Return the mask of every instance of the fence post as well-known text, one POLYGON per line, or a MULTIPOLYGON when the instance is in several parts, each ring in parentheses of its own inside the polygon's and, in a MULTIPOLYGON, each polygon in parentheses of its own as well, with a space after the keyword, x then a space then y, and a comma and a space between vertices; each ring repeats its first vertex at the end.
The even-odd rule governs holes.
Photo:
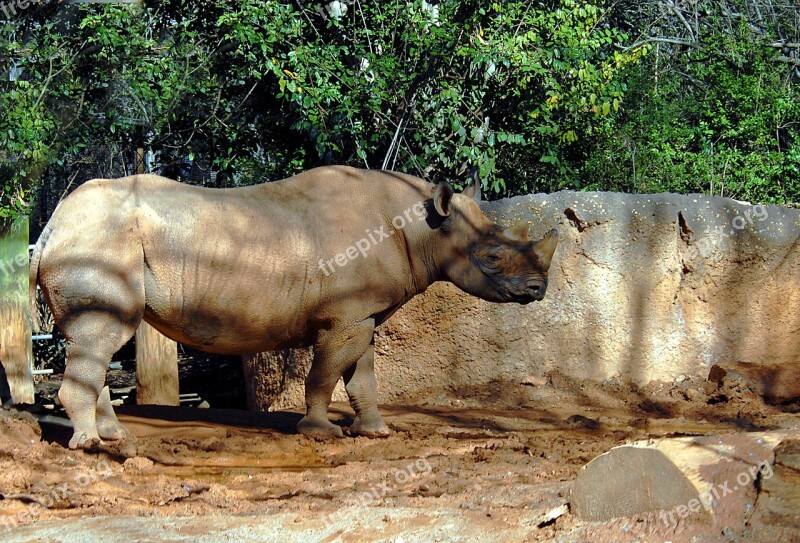
POLYGON ((0 221, 0 361, 3 365, 8 387, 4 392, 9 393, 14 403, 33 404, 35 400, 32 367, 32 340, 30 306, 28 298, 29 255, 28 250, 29 224, 27 216, 13 221, 0 221))
POLYGON ((137 404, 171 405, 175 406, 179 405, 179 385, 177 355, 177 343, 164 336, 149 324, 143 321, 135 335, 136 353, 137 404))

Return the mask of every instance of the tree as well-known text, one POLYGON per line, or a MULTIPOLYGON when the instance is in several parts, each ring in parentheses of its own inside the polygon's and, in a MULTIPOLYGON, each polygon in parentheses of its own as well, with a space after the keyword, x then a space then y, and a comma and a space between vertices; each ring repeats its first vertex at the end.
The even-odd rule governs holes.
POLYGON ((149 170, 192 182, 198 169, 203 184, 230 186, 281 178, 317 165, 332 163, 403 170, 433 181, 464 179, 467 168, 477 165, 490 193, 498 196, 568 188, 584 189, 705 191, 776 202, 797 199, 798 178, 797 21, 790 8, 747 0, 707 0, 685 5, 666 0, 641 3, 566 0, 489 2, 456 0, 373 3, 350 0, 325 2, 274 1, 169 0, 130 5, 97 4, 35 5, 20 13, 1 29, 0 70, 23 72, 15 81, 0 81, 0 106, 9 113, 0 120, 0 173, 4 182, 0 213, 25 213, 32 187, 39 186, 40 215, 47 217, 62 194, 92 177, 125 175, 135 170, 137 149, 145 149, 149 170))
POLYGON ((25 82, 7 83, 6 100, 14 102, 17 113, 6 120, 12 131, 30 123, 23 142, 0 132, 7 149, 19 149, 1 158, 15 185, 44 176, 65 179, 124 173, 137 146, 159 153, 161 171, 177 176, 188 156, 218 173, 217 184, 248 183, 287 175, 315 165, 334 162, 373 167, 395 167, 432 179, 460 176, 468 166, 477 166, 495 193, 513 193, 540 187, 570 168, 561 148, 577 141, 579 133, 619 108, 625 88, 616 75, 640 56, 640 49, 622 53, 613 48, 626 37, 611 28, 600 5, 566 0, 545 3, 513 2, 369 3, 333 2, 318 10, 318 4, 206 0, 199 2, 147 2, 140 6, 87 4, 31 9, 12 22, 3 56, 20 64, 27 74, 25 82), (532 178, 521 180, 516 175, 522 155, 532 178))
POLYGON ((800 97, 796 91, 800 73, 800 45, 792 38, 800 35, 797 3, 777 4, 747 0, 720 2, 706 0, 691 4, 663 1, 623 6, 615 18, 628 21, 619 25, 639 28, 634 44, 649 44, 653 49, 644 62, 632 69, 628 78, 630 90, 624 110, 609 126, 582 170, 595 188, 610 190, 704 192, 760 202, 795 202, 800 200, 800 149, 797 142, 800 123, 800 97))

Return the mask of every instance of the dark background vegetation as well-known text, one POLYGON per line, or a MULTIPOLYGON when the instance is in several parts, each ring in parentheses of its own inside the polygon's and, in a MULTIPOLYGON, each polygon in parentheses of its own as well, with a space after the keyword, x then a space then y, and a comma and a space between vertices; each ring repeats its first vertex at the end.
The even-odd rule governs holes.
POLYGON ((210 186, 227 187, 279 179, 324 163, 406 171, 432 181, 463 182, 470 167, 477 166, 490 198, 568 188, 636 192, 704 192, 764 203, 787 203, 800 201, 800 7, 796 0, 505 1, 454 1, 330 2, 211 0, 147 1, 130 5, 51 1, 27 5, 10 0, 0 12, 0 216, 31 213, 33 232, 49 217, 60 198, 89 178, 121 176, 137 171, 137 149, 144 170, 210 186))

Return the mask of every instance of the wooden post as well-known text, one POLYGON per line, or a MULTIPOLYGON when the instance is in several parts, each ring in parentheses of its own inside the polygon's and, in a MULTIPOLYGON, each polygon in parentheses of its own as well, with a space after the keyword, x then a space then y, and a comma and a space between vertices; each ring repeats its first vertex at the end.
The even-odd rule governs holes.
MULTIPOLYGON (((135 335, 136 351, 137 404, 179 405, 179 384, 177 358, 177 343, 163 335, 143 320, 135 335)), ((136 154, 136 169, 138 174, 144 173, 144 150, 140 147, 136 154)))
POLYGON ((27 216, 12 222, 0 221, 0 356, 11 397, 14 403, 34 404, 34 387, 32 369, 32 342, 31 321, 28 282, 29 269, 28 240, 29 233, 27 216))
POLYGON ((143 321, 136 333, 136 364, 137 404, 179 405, 179 386, 177 356, 177 343, 167 338, 147 323, 143 321))

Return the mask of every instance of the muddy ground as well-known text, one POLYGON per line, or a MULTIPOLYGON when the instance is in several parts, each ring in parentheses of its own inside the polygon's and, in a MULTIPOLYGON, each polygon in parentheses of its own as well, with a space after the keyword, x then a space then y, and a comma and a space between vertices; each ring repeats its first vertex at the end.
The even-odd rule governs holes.
MULTIPOLYGON (((381 409, 394 434, 386 439, 351 438, 320 443, 292 432, 301 412, 253 413, 235 409, 208 409, 123 405, 117 411, 134 438, 117 445, 105 445, 91 451, 71 451, 65 448, 71 431, 60 424, 59 413, 0 411, 0 535, 1 541, 392 541, 398 543, 416 541, 674 541, 800 541, 800 527, 769 525, 750 514, 713 523, 691 519, 670 527, 654 513, 600 523, 583 521, 568 512, 569 486, 585 463, 612 447, 644 438, 800 428, 797 406, 767 406, 740 375, 730 373, 713 381, 656 383, 643 389, 621 382, 580 382, 555 373, 517 383, 498 383, 419 398, 413 405, 385 406, 381 409)), ((352 421, 349 405, 333 404, 330 417, 345 427, 352 421)))

